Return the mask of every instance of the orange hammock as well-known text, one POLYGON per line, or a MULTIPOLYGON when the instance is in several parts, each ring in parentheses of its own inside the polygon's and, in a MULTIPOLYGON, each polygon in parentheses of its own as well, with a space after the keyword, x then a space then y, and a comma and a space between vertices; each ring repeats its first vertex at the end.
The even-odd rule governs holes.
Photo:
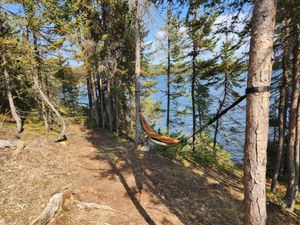
POLYGON ((141 124, 144 131, 147 135, 152 143, 161 147, 169 147, 177 145, 181 143, 181 141, 176 139, 170 138, 172 137, 163 136, 153 131, 142 114, 143 113, 139 113, 141 124))

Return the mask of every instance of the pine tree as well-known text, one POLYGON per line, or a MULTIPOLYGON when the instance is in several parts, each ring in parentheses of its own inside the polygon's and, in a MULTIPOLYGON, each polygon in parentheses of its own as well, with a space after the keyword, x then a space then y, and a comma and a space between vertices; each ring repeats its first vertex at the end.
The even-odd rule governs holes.
MULTIPOLYGON (((191 42, 190 42, 189 46, 191 50, 189 54, 190 58, 191 58, 190 65, 192 73, 191 76, 191 84, 192 112, 193 128, 192 130, 195 134, 197 127, 197 117, 196 113, 197 107, 196 102, 196 98, 197 80, 200 75, 199 72, 199 66, 197 66, 198 62, 199 54, 204 54, 205 52, 209 52, 213 50, 215 45, 215 40, 209 38, 209 34, 210 34, 212 30, 212 26, 216 18, 216 14, 212 14, 212 15, 205 13, 205 9, 208 9, 205 3, 190 0, 189 3, 189 7, 186 24, 191 42), (200 15, 199 11, 200 11, 204 14, 200 15)), ((195 151, 195 141, 197 137, 193 136, 192 147, 193 151, 195 151)))
MULTIPOLYGON (((266 154, 268 138, 269 93, 264 92, 262 93, 253 93, 247 95, 246 125, 245 155, 244 162, 244 193, 245 197, 244 202, 244 225, 262 225, 266 224, 266 196, 265 192, 266 178, 266 154)), ((252 19, 252 24, 249 65, 248 68, 249 71, 247 84, 247 88, 263 86, 269 86, 272 70, 273 46, 274 33, 275 25, 276 7, 275 1, 270 0, 264 1, 254 1, 254 5, 252 19)))
MULTIPOLYGON (((233 56, 235 52, 234 49, 234 38, 230 39, 229 40, 227 36, 226 39, 221 49, 220 54, 220 63, 217 67, 218 75, 214 76, 213 83, 214 81, 214 87, 218 90, 222 90, 222 95, 219 101, 218 107, 216 113, 218 114, 225 108, 229 106, 229 102, 235 101, 239 95, 235 89, 239 84, 239 78, 245 69, 245 65, 242 61, 240 57, 233 56)), ((213 141, 213 156, 216 161, 216 152, 217 136, 219 132, 221 119, 216 121, 214 134, 213 141)))
MULTIPOLYGON (((15 103, 12 91, 12 81, 8 68, 8 61, 7 56, 10 55, 10 51, 16 44, 17 43, 11 40, 12 36, 11 34, 12 32, 11 28, 5 23, 5 20, 1 19, 0 19, 0 42, 1 46, 0 49, 0 53, 2 56, 1 63, 2 67, 1 70, 3 70, 3 78, 6 91, 7 98, 9 102, 11 113, 15 121, 17 126, 16 129, 17 134, 21 133, 23 131, 23 127, 21 118, 19 114, 15 105, 15 103)), ((0 15, 2 18, 2 13, 0 10, 0 15)), ((4 17, 5 19, 5 15, 3 15, 4 17)))

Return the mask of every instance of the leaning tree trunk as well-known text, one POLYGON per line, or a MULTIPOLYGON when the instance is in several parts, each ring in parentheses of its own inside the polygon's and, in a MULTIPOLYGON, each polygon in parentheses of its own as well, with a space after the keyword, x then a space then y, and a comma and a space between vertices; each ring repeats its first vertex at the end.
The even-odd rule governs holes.
POLYGON ((54 141, 57 142, 62 141, 67 139, 66 134, 66 124, 64 118, 62 116, 50 101, 46 95, 43 92, 40 86, 39 85, 38 80, 35 76, 34 79, 34 84, 39 93, 41 97, 44 101, 51 109, 56 115, 60 121, 61 127, 62 125, 61 131, 59 137, 54 141))
MULTIPOLYGON (((225 103, 227 97, 228 87, 228 77, 227 72, 225 72, 224 87, 224 93, 223 98, 219 105, 219 107, 216 114, 217 116, 220 113, 225 103)), ((216 151, 217 137, 219 130, 219 118, 216 122, 215 133, 214 132, 213 147, 213 155, 215 161, 217 159, 216 155, 216 151)))
MULTIPOLYGON (((43 81, 41 71, 41 64, 42 62, 40 54, 38 47, 38 44, 36 35, 33 32, 33 40, 35 55, 35 59, 37 63, 37 72, 39 83, 41 84, 41 88, 44 92, 43 88, 44 89, 43 81)), ((44 102, 43 98, 41 99, 42 115, 43 118, 45 129, 48 133, 50 131, 50 127, 48 121, 48 116, 47 109, 44 102)), ((46 92, 46 96, 48 96, 47 94, 46 92)))
MULTIPOLYGON (((260 93, 247 94, 246 127, 246 131, 244 165, 244 225, 265 225, 267 216, 266 211, 266 198, 265 194, 266 174, 266 153, 268 140, 269 114, 269 102, 270 92, 264 92, 260 93)), ((275 23, 276 7, 275 0, 254 0, 254 5, 252 19, 252 27, 250 49, 250 56, 249 61, 247 87, 269 86, 271 79, 272 69, 273 47, 275 23)))
POLYGON ((4 69, 4 81, 6 88, 6 92, 10 107, 11 111, 13 117, 16 122, 17 128, 16 126, 16 131, 17 133, 21 133, 23 130, 22 121, 19 115, 15 106, 13 98, 11 89, 10 78, 7 68, 7 63, 5 54, 3 54, 2 57, 4 69))
POLYGON ((135 46, 135 118, 136 122, 135 137, 135 142, 138 147, 141 143, 141 125, 139 121, 140 103, 140 87, 139 83, 141 70, 141 40, 140 33, 141 13, 141 0, 136 0, 136 11, 135 32, 135 37, 136 41, 135 46))
POLYGON ((294 42, 295 44, 293 54, 293 67, 292 84, 291 105, 289 117, 289 127, 288 146, 287 150, 288 162, 288 181, 286 194, 284 200, 284 204, 287 209, 293 210, 294 208, 296 197, 296 178, 295 157, 296 141, 297 119, 297 112, 299 93, 300 66, 300 43, 298 39, 299 32, 296 25, 294 26, 294 33, 295 37, 294 42))
MULTIPOLYGON (((279 136, 277 152, 277 156, 274 173, 272 180, 271 187, 271 191, 274 192, 276 191, 276 187, 280 170, 282 156, 283 148, 284 150, 285 138, 286 117, 287 99, 287 83, 289 74, 288 67, 288 46, 289 46, 287 38, 283 40, 285 44, 282 61, 282 68, 283 72, 282 81, 280 88, 280 95, 278 111, 278 118, 279 136)), ((287 32, 285 35, 288 36, 287 32)))

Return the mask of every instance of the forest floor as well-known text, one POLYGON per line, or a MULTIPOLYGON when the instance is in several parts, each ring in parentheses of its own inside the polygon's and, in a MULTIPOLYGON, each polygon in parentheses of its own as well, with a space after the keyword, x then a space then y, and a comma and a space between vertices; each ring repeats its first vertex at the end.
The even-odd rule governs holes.
MULTIPOLYGON (((38 129, 26 128, 22 137, 26 147, 16 155, 10 149, 0 150, 0 225, 20 225, 27 224, 40 214, 47 204, 53 193, 64 190, 70 193, 58 215, 48 224, 65 225, 90 225, 94 224, 113 225, 134 225, 153 224, 175 225, 179 224, 232 225, 243 224, 243 198, 241 180, 219 172, 200 166, 193 166, 163 157, 159 154, 154 152, 143 152, 134 150, 133 145, 124 143, 111 138, 105 133, 88 129, 80 125, 71 125, 69 131, 69 142, 53 143, 54 137, 43 133, 38 129), (78 206, 78 201, 84 202, 95 203, 106 206, 100 209, 83 209, 78 206)), ((268 203, 268 224, 277 225, 285 225, 300 224, 300 217, 296 215, 282 211, 275 205, 268 203)), ((14 129, 3 126, 0 130, 0 139, 14 139, 14 129)))

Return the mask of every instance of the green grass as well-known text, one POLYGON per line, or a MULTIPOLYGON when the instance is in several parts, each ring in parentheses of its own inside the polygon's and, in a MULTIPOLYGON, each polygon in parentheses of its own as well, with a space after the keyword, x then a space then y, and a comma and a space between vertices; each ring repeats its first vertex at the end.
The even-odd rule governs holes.
POLYGON ((208 134, 203 134, 197 136, 197 139, 195 152, 193 152, 191 144, 187 144, 183 146, 181 145, 172 148, 168 148, 160 151, 159 152, 166 157, 170 158, 174 158, 186 164, 186 160, 187 161, 207 166, 216 170, 221 170, 225 172, 229 173, 237 177, 243 177, 243 171, 235 166, 231 159, 231 156, 229 152, 225 151, 222 147, 217 144, 216 149, 216 160, 214 159, 213 154, 213 144, 208 134))
POLYGON ((62 209, 64 212, 69 212, 71 209, 65 205, 64 206, 63 204, 62 209))
POLYGON ((118 135, 118 134, 114 132, 112 133, 106 133, 106 137, 110 139, 111 140, 116 141, 118 144, 123 145, 130 143, 130 140, 127 139, 118 135))
POLYGON ((110 161, 115 162, 119 159, 118 156, 113 153, 102 153, 103 157, 107 160, 110 161))

